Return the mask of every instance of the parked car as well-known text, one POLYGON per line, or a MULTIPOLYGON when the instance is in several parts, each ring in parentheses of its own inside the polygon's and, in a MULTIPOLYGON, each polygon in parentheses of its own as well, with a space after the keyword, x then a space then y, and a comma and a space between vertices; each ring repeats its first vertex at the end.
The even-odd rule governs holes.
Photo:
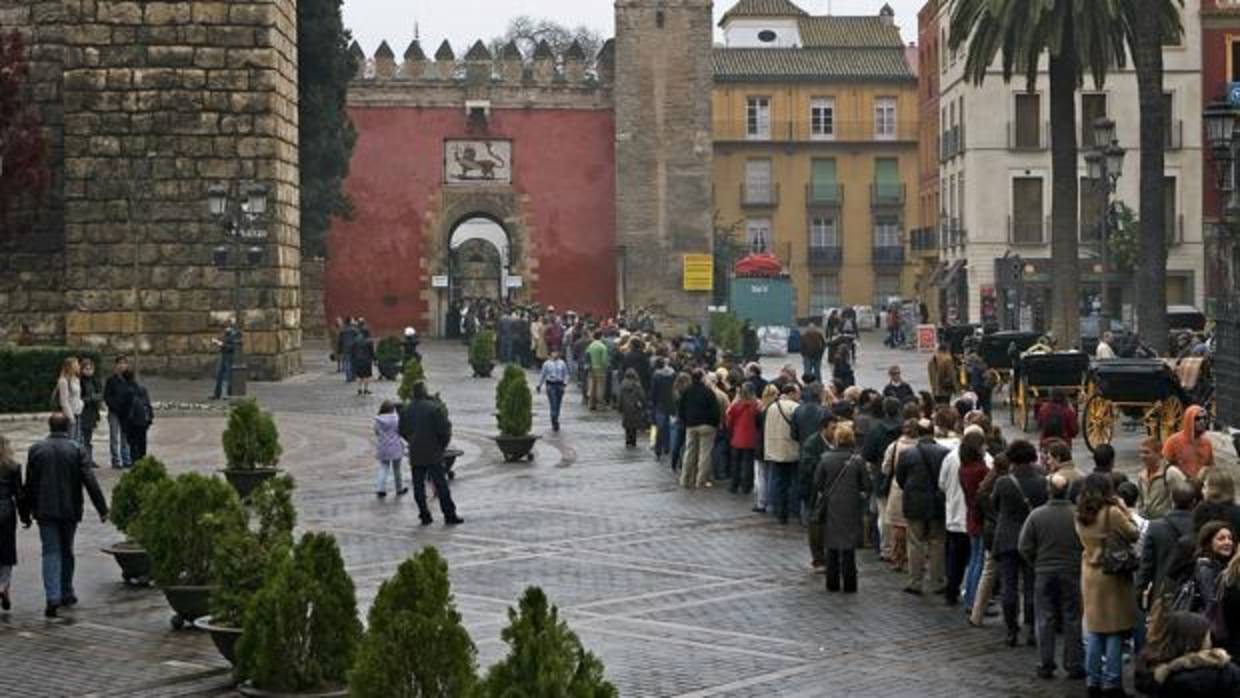
POLYGON ((877 316, 872 306, 866 305, 854 306, 859 331, 868 331, 877 327, 877 316))

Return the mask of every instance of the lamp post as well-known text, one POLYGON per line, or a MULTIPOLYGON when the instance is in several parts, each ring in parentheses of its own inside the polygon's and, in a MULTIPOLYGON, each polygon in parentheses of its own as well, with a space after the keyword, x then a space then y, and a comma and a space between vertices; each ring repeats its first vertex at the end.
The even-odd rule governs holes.
POLYGON ((244 359, 244 323, 242 319, 241 292, 241 274, 256 267, 262 262, 264 250, 260 243, 266 240, 267 232, 261 225, 267 221, 268 187, 261 183, 250 183, 243 186, 235 182, 226 185, 212 185, 208 191, 208 214, 218 224, 225 238, 225 243, 213 248, 213 264, 220 271, 233 271, 233 308, 234 322, 239 335, 230 378, 230 395, 243 397, 246 393, 246 367, 244 359))
POLYGON ((1207 300, 1208 305, 1215 306, 1213 313, 1217 316, 1218 306, 1224 301, 1228 262, 1225 247, 1225 229, 1240 222, 1240 194, 1236 188, 1235 166, 1240 148, 1240 140, 1236 136, 1240 109, 1221 98, 1208 105, 1202 114, 1206 131, 1207 143, 1216 172, 1216 186, 1220 194, 1225 200, 1220 206, 1218 223, 1215 227, 1216 255, 1208 255, 1215 271, 1215 279, 1209 290, 1213 297, 1207 300))
POLYGON ((1109 314, 1110 253, 1109 237, 1112 232, 1112 196, 1116 193, 1118 181, 1122 175, 1123 164, 1126 151, 1118 143, 1114 121, 1105 117, 1094 120, 1094 147, 1084 155, 1087 168, 1087 176, 1096 187, 1103 187, 1104 197, 1099 224, 1099 253, 1101 265, 1101 306, 1099 316, 1099 337, 1111 329, 1109 314))

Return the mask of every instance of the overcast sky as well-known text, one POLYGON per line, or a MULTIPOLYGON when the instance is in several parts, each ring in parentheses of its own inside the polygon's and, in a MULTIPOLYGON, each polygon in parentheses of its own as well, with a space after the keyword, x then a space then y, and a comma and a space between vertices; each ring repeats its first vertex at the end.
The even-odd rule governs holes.
MULTIPOLYGON (((612 0, 344 0, 345 22, 368 55, 372 55, 381 40, 387 40, 399 58, 414 35, 415 22, 419 28, 424 49, 429 55, 445 37, 450 40, 459 57, 475 39, 489 39, 503 33, 509 18, 522 14, 554 18, 569 26, 586 25, 611 38, 614 32, 612 0)), ((793 0, 803 9, 813 14, 833 13, 842 15, 877 14, 885 0, 793 0)), ((925 0, 887 0, 897 12, 896 20, 908 42, 916 40, 916 13, 925 0)), ((734 4, 734 0, 715 0, 715 22, 734 4)))

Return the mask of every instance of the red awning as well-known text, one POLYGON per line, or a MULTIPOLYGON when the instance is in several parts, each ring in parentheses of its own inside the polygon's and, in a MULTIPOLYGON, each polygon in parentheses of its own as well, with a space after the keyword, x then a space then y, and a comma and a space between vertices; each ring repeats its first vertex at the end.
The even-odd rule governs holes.
POLYGON ((765 254, 753 254, 740 259, 735 265, 734 270, 737 275, 748 276, 780 276, 783 271, 782 265, 778 258, 773 255, 765 254))

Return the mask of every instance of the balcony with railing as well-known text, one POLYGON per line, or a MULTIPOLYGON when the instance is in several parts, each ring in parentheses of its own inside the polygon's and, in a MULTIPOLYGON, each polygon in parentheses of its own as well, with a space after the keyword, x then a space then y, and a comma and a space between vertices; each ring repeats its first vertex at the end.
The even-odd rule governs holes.
POLYGON ((899 265, 903 265, 905 261, 905 248, 901 245, 890 245, 886 244, 882 245, 877 244, 872 247, 872 263, 877 266, 899 265))
POLYGON ((939 232, 935 227, 913 229, 910 234, 910 245, 913 251, 917 252, 936 251, 939 246, 939 232))
POLYGON ((815 245, 811 244, 808 249, 808 264, 812 268, 835 267, 841 265, 843 257, 842 252, 842 247, 839 245, 815 245))
POLYGON ((826 182, 812 182, 806 185, 806 202, 808 207, 816 207, 837 208, 843 206, 844 192, 844 185, 834 181, 826 182))
POLYGON ((871 182, 871 208, 904 206, 906 198, 906 187, 903 183, 881 182, 871 182))
POLYGON ((782 142, 820 143, 895 142, 915 143, 919 139, 917 119, 899 119, 887 129, 880 133, 876 119, 856 120, 833 120, 828 129, 821 126, 816 130, 810 119, 770 120, 768 134, 750 134, 747 121, 743 118, 720 117, 712 121, 712 134, 714 142, 759 142, 763 141, 782 142))
POLYGON ((1049 218, 1019 219, 1008 216, 1008 243, 1015 245, 1041 245, 1047 242, 1047 232, 1050 227, 1049 218))
POLYGON ((1007 126, 1007 146, 1009 150, 1035 152, 1048 150, 1049 146, 1049 122, 1044 122, 1023 127, 1015 121, 1008 121, 1007 126))
POLYGON ((780 195, 779 184, 772 184, 768 186, 750 186, 742 181, 740 185, 740 199, 742 207, 759 208, 772 208, 778 206, 780 195))

